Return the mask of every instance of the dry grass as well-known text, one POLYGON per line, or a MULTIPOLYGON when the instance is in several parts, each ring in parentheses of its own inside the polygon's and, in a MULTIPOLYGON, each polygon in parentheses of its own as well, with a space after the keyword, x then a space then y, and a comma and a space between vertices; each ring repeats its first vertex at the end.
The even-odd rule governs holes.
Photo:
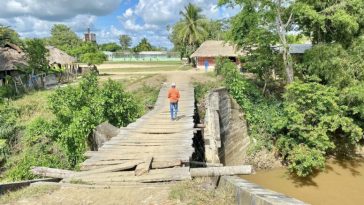
POLYGON ((59 190, 60 187, 56 185, 40 185, 38 186, 31 186, 17 191, 11 192, 5 194, 0 197, 0 204, 11 204, 15 203, 15 202, 23 199, 30 198, 38 197, 43 195, 50 194, 57 190, 59 190))
POLYGON ((220 188, 216 189, 212 180, 207 178, 197 178, 192 181, 188 181, 182 182, 173 187, 170 193, 170 199, 176 204, 200 205, 222 205, 222 204, 226 205, 235 204, 235 198, 233 190, 229 190, 228 188, 220 188))

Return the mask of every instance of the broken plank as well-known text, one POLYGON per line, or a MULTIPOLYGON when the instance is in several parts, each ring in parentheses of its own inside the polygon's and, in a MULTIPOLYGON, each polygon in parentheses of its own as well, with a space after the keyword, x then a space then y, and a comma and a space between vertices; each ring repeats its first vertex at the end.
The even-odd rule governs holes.
POLYGON ((145 162, 138 165, 135 170, 135 176, 140 176, 148 173, 150 169, 152 163, 153 157, 151 157, 147 159, 146 158, 145 162))
POLYGON ((100 168, 95 169, 87 171, 79 172, 76 174, 74 175, 77 176, 81 176, 93 174, 98 173, 103 173, 121 171, 131 169, 143 163, 144 163, 144 161, 138 160, 134 161, 126 162, 122 164, 111 165, 100 168))

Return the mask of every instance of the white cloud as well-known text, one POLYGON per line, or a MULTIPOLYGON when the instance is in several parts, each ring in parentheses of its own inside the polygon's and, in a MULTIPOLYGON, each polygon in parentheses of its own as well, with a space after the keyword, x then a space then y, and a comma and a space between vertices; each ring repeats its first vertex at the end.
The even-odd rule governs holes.
POLYGON ((128 18, 132 17, 133 13, 133 10, 130 8, 129 8, 124 12, 123 16, 126 18, 128 18))
POLYGON ((127 9, 122 15, 118 17, 123 27, 127 31, 132 32, 135 37, 136 42, 143 37, 147 37, 154 45, 158 45, 166 47, 172 47, 171 43, 168 39, 167 25, 172 25, 180 19, 180 11, 189 3, 193 3, 202 9, 202 14, 211 19, 217 19, 228 18, 234 15, 238 12, 238 9, 223 7, 217 7, 217 0, 145 0, 139 0, 135 7, 127 9))
POLYGON ((33 0, 1 0, 0 14, 0 18, 8 18, 22 16, 31 16, 40 19, 45 20, 58 21, 72 18, 78 15, 84 14, 89 15, 94 15, 98 16, 107 14, 115 10, 120 4, 122 0, 102 0, 104 1, 96 0, 33 0))

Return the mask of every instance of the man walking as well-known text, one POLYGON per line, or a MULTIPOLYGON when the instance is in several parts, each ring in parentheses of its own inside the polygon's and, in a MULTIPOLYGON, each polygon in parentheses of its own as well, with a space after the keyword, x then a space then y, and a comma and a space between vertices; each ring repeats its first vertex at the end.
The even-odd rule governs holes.
POLYGON ((178 102, 180 98, 180 94, 178 89, 176 88, 176 84, 172 82, 171 87, 168 92, 168 98, 170 102, 170 106, 171 120, 176 120, 177 116, 178 108, 178 102))

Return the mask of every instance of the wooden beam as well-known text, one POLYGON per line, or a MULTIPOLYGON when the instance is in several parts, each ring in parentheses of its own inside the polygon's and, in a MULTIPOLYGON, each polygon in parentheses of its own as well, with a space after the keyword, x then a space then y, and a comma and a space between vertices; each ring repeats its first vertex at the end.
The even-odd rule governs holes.
POLYGON ((195 165, 207 167, 223 167, 223 164, 219 163, 220 164, 212 163, 202 162, 194 161, 190 161, 190 164, 195 165))
POLYGON ((153 161, 152 165, 152 169, 157 169, 172 168, 177 166, 181 166, 182 165, 182 161, 180 160, 175 160, 173 161, 153 161))
POLYGON ((150 169, 152 162, 153 158, 151 157, 147 159, 146 158, 145 162, 138 165, 135 170, 135 176, 140 176, 148 173, 150 169))
POLYGON ((32 173, 38 176, 44 177, 57 178, 64 179, 62 178, 67 178, 75 174, 77 172, 66 170, 58 169, 43 167, 33 167, 31 170, 32 173))
POLYGON ((219 167, 199 168, 191 168, 190 170, 192 178, 193 177, 211 177, 229 175, 244 175, 251 174, 252 172, 252 166, 250 165, 242 165, 240 166, 235 166, 219 167))

